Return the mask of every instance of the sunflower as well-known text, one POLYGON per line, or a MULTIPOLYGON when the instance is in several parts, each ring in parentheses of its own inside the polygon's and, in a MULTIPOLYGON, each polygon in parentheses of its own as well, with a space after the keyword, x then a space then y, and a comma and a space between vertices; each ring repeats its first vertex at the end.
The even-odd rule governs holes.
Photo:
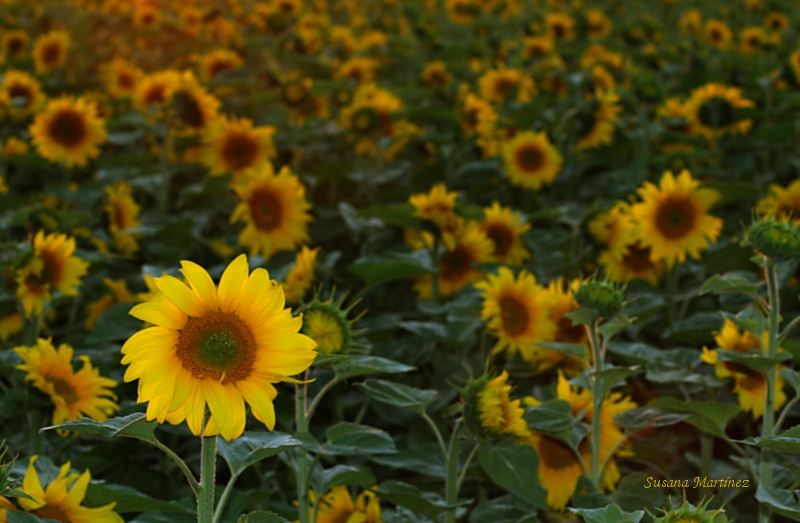
POLYGON ((489 102, 472 93, 468 93, 464 98, 460 109, 461 117, 461 126, 466 136, 470 136, 474 134, 482 127, 492 126, 497 119, 497 113, 489 102))
POLYGON ((421 75, 423 81, 432 88, 438 90, 443 90, 452 82, 452 75, 448 72, 446 63, 440 60, 427 63, 421 75))
POLYGON ((303 318, 303 324, 301 332, 311 338, 317 345, 317 351, 324 354, 336 354, 349 352, 353 344, 352 337, 353 333, 352 328, 354 320, 347 320, 347 311, 340 308, 341 302, 337 303, 330 301, 323 302, 316 298, 312 302, 301 307, 303 318))
POLYGON ((342 63, 336 70, 334 74, 334 79, 340 79, 345 78, 353 80, 358 84, 372 82, 375 77, 375 71, 379 64, 379 62, 373 58, 367 57, 357 56, 349 59, 342 63))
POLYGON ((33 244, 34 252, 24 266, 18 270, 16 281, 18 285, 17 296, 22 302, 24 312, 27 317, 40 315, 44 311, 45 302, 51 298, 51 293, 54 289, 65 295, 72 296, 78 295, 77 288, 80 284, 80 278, 87 273, 89 263, 73 255, 76 246, 74 238, 69 238, 63 234, 50 234, 46 235, 41 230, 36 233, 33 244))
POLYGON ((86 330, 91 331, 102 313, 104 311, 113 305, 120 303, 129 303, 135 300, 128 289, 125 280, 113 280, 107 277, 103 281, 106 286, 111 292, 111 294, 105 294, 97 300, 87 305, 87 317, 84 324, 86 330))
POLYGON ((120 57, 116 57, 108 64, 104 68, 107 92, 114 98, 128 98, 133 96, 136 92, 137 87, 140 80, 144 75, 143 71, 138 67, 129 61, 120 57))
POLYGON ((36 516, 41 519, 58 521, 64 523, 82 523, 90 521, 94 523, 124 523, 123 518, 113 510, 116 502, 93 508, 81 506, 86 494, 91 478, 90 472, 86 470, 83 474, 70 473, 71 463, 67 462, 61 467, 57 476, 44 489, 34 465, 38 457, 34 455, 30 459, 23 481, 21 490, 33 499, 17 498, 21 509, 36 516))
POLYGON ((0 38, 0 56, 4 56, 16 60, 20 60, 25 57, 29 41, 29 36, 24 30, 11 30, 9 31, 5 31, 0 38))
POLYGON ((171 93, 175 91, 180 82, 180 73, 174 70, 167 70, 159 72, 153 73, 140 78, 133 96, 135 105, 139 110, 147 114, 166 105, 170 100, 171 93))
POLYGON ((609 18, 599 9, 591 9, 586 12, 585 19, 588 36, 593 39, 601 39, 607 36, 611 30, 612 24, 609 18))
POLYGON ((530 438, 531 433, 523 416, 524 412, 520 399, 510 400, 510 394, 512 386, 507 383, 509 376, 505 369, 499 376, 486 382, 477 395, 478 411, 482 428, 488 432, 499 434, 510 434, 516 436, 521 444, 530 438))
POLYGON ((204 54, 199 59, 199 71, 200 77, 203 81, 208 82, 214 80, 217 75, 226 71, 230 71, 242 66, 243 60, 238 54, 233 51, 225 49, 217 49, 204 54))
POLYGON ((275 156, 273 137, 276 128, 269 126, 262 126, 254 127, 252 121, 246 118, 228 117, 222 116, 208 127, 203 137, 203 141, 205 146, 203 160, 212 175, 221 175, 229 172, 238 177, 250 169, 257 169, 262 164, 275 156))
POLYGON ((505 172, 511 184, 533 190, 539 190, 544 184, 551 185, 562 166, 563 158, 559 152, 552 144, 544 132, 535 133, 531 131, 526 131, 518 134, 504 145, 503 152, 505 167, 505 172))
POLYGON ((800 218, 800 178, 789 184, 786 188, 776 184, 771 184, 768 189, 769 194, 757 202, 756 208, 759 215, 765 218, 772 217, 782 221, 789 220, 796 223, 800 218))
POLYGON ((0 176, 0 195, 8 193, 8 187, 5 182, 4 176, 0 176))
POLYGON ((26 154, 29 150, 28 144, 24 141, 14 136, 10 136, 0 148, 0 155, 7 157, 26 154))
POLYGON ((654 287, 658 287, 659 281, 665 271, 664 261, 652 261, 651 256, 651 249, 647 247, 642 247, 638 241, 624 246, 625 252, 620 256, 616 255, 611 248, 602 252, 598 259, 598 264, 602 266, 608 280, 614 282, 626 282, 633 279, 645 280, 654 287))
POLYGON ((36 116, 28 130, 40 155, 49 160, 63 163, 68 167, 85 165, 89 159, 99 155, 101 146, 106 140, 105 122, 97 114, 95 105, 84 98, 62 97, 48 102, 44 110, 36 116))
POLYGON ((527 59, 541 59, 550 55, 554 50, 555 46, 552 38, 545 36, 533 36, 529 37, 525 37, 522 44, 523 48, 523 56, 527 59))
POLYGON ((11 337, 22 331, 24 325, 24 321, 21 315, 17 312, 11 312, 0 319, 0 342, 5 343, 11 337))
POLYGON ((699 188, 699 182, 693 179, 688 170, 683 170, 676 178, 670 170, 665 172, 658 187, 648 181, 637 191, 643 201, 631 206, 631 215, 637 223, 637 236, 641 247, 651 249, 651 260, 656 261, 663 260, 669 268, 676 262, 684 262, 687 254, 696 259, 700 258, 700 252, 706 250, 711 242, 715 242, 721 231, 723 224, 722 220, 707 213, 720 196, 714 189, 699 188))
POLYGON ((788 62, 789 62, 789 66, 794 76, 795 83, 800 84, 800 49, 798 49, 791 53, 788 62))
MULTIPOLYGON (((492 259, 493 247, 492 243, 476 222, 468 222, 454 237, 452 246, 447 249, 439 259, 438 284, 440 297, 445 298, 454 294, 462 288, 483 278, 483 272, 473 265, 488 262, 492 259)), ((414 287, 419 300, 429 300, 432 296, 432 281, 431 276, 424 276, 415 283, 414 287)))
POLYGON ((706 22, 704 31, 707 42, 713 47, 719 50, 725 50, 732 39, 732 33, 728 26, 721 20, 710 19, 706 22))
POLYGON ((485 72, 478 80, 478 87, 483 98, 488 101, 497 103, 501 103, 513 98, 517 101, 522 102, 528 102, 535 94, 535 85, 533 79, 528 75, 518 69, 502 67, 496 69, 491 69, 485 72))
POLYGON ((270 163, 266 162, 243 183, 233 187, 242 202, 235 209, 230 219, 231 222, 242 222, 246 224, 239 236, 239 241, 242 246, 249 247, 251 255, 260 254, 267 259, 276 252, 283 250, 293 250, 300 244, 308 241, 308 223, 312 220, 309 212, 311 205, 305 198, 305 188, 295 174, 285 165, 276 176, 270 163))
POLYGON ((133 22, 135 27, 146 28, 159 28, 162 19, 161 12, 156 5, 154 5, 150 2, 137 2, 133 12, 133 22))
POLYGON ((687 35, 697 35, 700 33, 702 26, 702 13, 697 9, 689 9, 681 15, 678 22, 678 26, 682 34, 687 35))
POLYGON ((445 0, 445 6, 448 17, 452 22, 461 25, 468 25, 473 23, 477 18, 481 12, 481 9, 478 0, 445 0))
POLYGON ((537 284, 535 276, 524 270, 515 278, 510 269, 501 266, 497 276, 488 275, 486 280, 476 283, 475 287, 483 292, 482 319, 488 322, 487 331, 498 339, 491 353, 507 352, 508 357, 512 357, 519 352, 524 361, 533 361, 540 351, 534 344, 552 339, 556 332, 556 326, 549 316, 550 296, 545 289, 537 284))
POLYGON ((635 237, 634 232, 630 226, 632 223, 630 215, 630 205, 626 202, 622 201, 618 201, 609 211, 601 213, 594 217, 588 224, 588 228, 595 240, 610 249, 618 257, 623 255, 625 250, 625 246, 635 241, 635 237))
POLYGON ((765 35, 763 29, 760 27, 754 26, 756 27, 748 27, 742 30, 740 38, 741 42, 740 47, 741 52, 745 54, 751 54, 760 51, 765 41, 765 35))
POLYGON ((524 222, 522 214, 505 207, 501 207, 498 201, 494 201, 490 207, 484 208, 484 220, 480 223, 480 227, 493 243, 494 247, 494 258, 498 263, 515 266, 520 265, 531 256, 522 239, 522 235, 530 229, 530 225, 524 222))
POLYGON ((297 254, 294 267, 290 270, 282 284, 285 294, 287 304, 293 305, 298 303, 309 290, 313 282, 317 256, 321 247, 310 249, 303 245, 301 251, 297 254))
MULTIPOLYGON (((732 378, 734 382, 734 390, 738 395, 740 405, 743 410, 751 412, 755 421, 762 416, 764 412, 767 389, 767 382, 763 373, 739 363, 719 360, 718 350, 709 350, 705 346, 700 359, 704 362, 715 366, 715 374, 719 379, 732 378)), ((720 350, 741 352, 746 354, 752 351, 763 352, 765 345, 768 341, 768 332, 764 332, 760 341, 755 334, 748 331, 740 331, 732 320, 726 318, 722 330, 716 333, 714 338, 720 350)), ((786 394, 783 390, 785 381, 781 373, 776 373, 774 409, 778 411, 787 400, 786 394)))
POLYGON ((781 32, 788 28, 790 24, 788 17, 784 14, 780 12, 776 11, 771 11, 765 18, 764 22, 764 26, 771 30, 781 32))
POLYGON ((70 43, 70 36, 66 31, 58 30, 54 30, 37 38, 32 51, 36 71, 39 75, 46 73, 53 69, 63 67, 65 63, 67 53, 70 43))
POLYGON ((692 134, 703 136, 709 140, 724 133, 746 134, 754 121, 750 118, 742 118, 737 116, 737 110, 755 106, 752 101, 743 97, 741 89, 717 83, 709 83, 693 90, 690 97, 686 103, 686 110, 692 134))
MULTIPOLYGON (((318 505, 316 523, 382 523, 381 516, 380 502, 376 495, 370 490, 364 490, 354 501, 346 485, 340 485, 335 487, 322 497, 318 505)), ((311 489, 309 493, 309 500, 312 506, 317 502, 317 493, 311 489)))
POLYGON ((574 29, 575 21, 570 17, 561 13, 547 13, 544 18, 544 22, 548 36, 549 36, 555 40, 565 41, 574 39, 574 29))
MULTIPOLYGON (((36 345, 32 347, 18 347, 14 350, 24 362, 15 368, 26 372, 25 380, 32 382, 33 386, 50 396, 55 406, 51 422, 55 425, 87 416, 102 423, 119 410, 115 394, 110 390, 118 384, 113 380, 100 376, 99 370, 93 367, 88 356, 79 356, 84 365, 81 370, 74 372, 72 364, 73 348, 65 344, 60 345, 56 351, 50 339, 39 338, 36 345)), ((60 436, 66 436, 67 431, 59 431, 60 436)))
POLYGON ((133 198, 131 187, 122 180, 116 184, 105 188, 106 194, 104 209, 108 218, 108 226, 114 242, 115 248, 127 256, 131 256, 139 250, 137 239, 140 234, 127 232, 127 229, 138 228, 141 224, 138 218, 140 207, 133 198))
POLYGON ((180 77, 178 82, 171 86, 171 90, 166 93, 166 97, 172 101, 175 120, 190 131, 203 131, 216 119, 220 105, 220 101, 200 86, 196 78, 190 71, 186 71, 180 77))
POLYGON ((458 192, 448 192, 445 184, 435 184, 428 193, 417 193, 409 196, 409 201, 415 209, 414 216, 433 222, 443 233, 454 235, 462 225, 462 219, 456 214, 455 209, 458 192))
POLYGON ((594 96, 590 98, 585 110, 579 116, 578 142, 575 147, 576 152, 599 147, 613 142, 615 124, 619 119, 619 115, 622 110, 619 104, 619 95, 612 91, 597 90, 594 96))
POLYGON ((37 111, 44 102, 46 97, 41 88, 41 84, 34 78, 26 73, 16 70, 10 69, 3 72, 3 80, 0 86, 0 97, 7 96, 10 101, 10 107, 12 116, 19 117, 25 117, 37 111))

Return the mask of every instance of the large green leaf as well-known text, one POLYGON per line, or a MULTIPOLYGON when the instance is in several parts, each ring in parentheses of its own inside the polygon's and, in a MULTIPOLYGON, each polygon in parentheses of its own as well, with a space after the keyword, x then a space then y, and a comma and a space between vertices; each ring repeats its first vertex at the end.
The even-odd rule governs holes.
POLYGON ((41 519, 34 515, 27 512, 22 511, 18 510, 9 510, 6 512, 7 516, 7 523, 60 523, 56 520, 48 519, 41 519))
POLYGON ((377 428, 345 422, 341 422, 329 428, 327 432, 327 440, 323 445, 316 441, 310 433, 299 433, 295 436, 302 441, 304 448, 311 452, 324 455, 333 456, 365 455, 378 454, 388 454, 396 452, 396 448, 394 442, 389 434, 377 428))
POLYGON ((400 279, 420 277, 430 273, 430 266, 420 256, 398 254, 393 257, 367 256, 358 259, 348 267, 349 271, 361 278, 367 286, 374 286, 400 279))
POLYGON ((516 496, 510 494, 482 502, 470 513, 469 519, 470 523, 538 523, 541 521, 536 517, 535 508, 519 500, 516 496))
POLYGON ((230 441, 218 438, 217 451, 227 463, 233 475, 237 475, 254 463, 278 454, 284 450, 303 444, 290 435, 279 432, 245 432, 240 437, 230 441))
POLYGON ((626 512, 622 511, 618 505, 614 504, 610 504, 602 508, 593 509, 573 508, 569 508, 570 512, 581 515, 586 523, 639 523, 644 515, 644 511, 626 512))
POLYGON ((525 408, 524 418, 528 423, 529 427, 535 430, 551 434, 559 433, 571 429, 577 422, 572 415, 572 408, 569 402, 563 400, 554 399, 545 402, 537 406, 530 406, 525 408))
POLYGON ((414 511, 428 516, 436 520, 438 516, 449 509, 455 509, 470 504, 472 500, 459 500, 458 502, 448 505, 442 497, 438 494, 430 492, 424 492, 414 486, 395 480, 389 480, 382 483, 376 491, 377 496, 383 501, 387 501, 414 511))
POLYGON ((505 488, 510 492, 531 505, 542 509, 546 508, 546 501, 547 493, 539 482, 538 471, 539 458, 537 452, 532 446, 524 445, 518 445, 510 441, 494 444, 481 443, 478 452, 479 462, 484 470, 493 482, 505 488))
POLYGON ((424 474, 429 476, 443 479, 445 476, 445 464, 439 446, 432 442, 416 444, 409 448, 403 449, 394 454, 375 456, 372 460, 377 463, 393 468, 411 471, 417 474, 424 474))
POLYGON ((334 371, 340 379, 347 379, 355 376, 384 373, 387 374, 396 374, 408 372, 415 369, 415 367, 381 357, 368 355, 353 355, 343 360, 335 363, 333 366, 334 371))
POLYGON ((800 521, 800 490, 787 490, 762 485, 757 488, 756 498, 759 502, 768 505, 776 512, 783 516, 795 521, 800 521))
POLYGON ((320 466, 315 467, 312 477, 312 484, 316 492, 326 493, 335 487, 343 485, 354 486, 360 486, 366 488, 370 487, 376 484, 376 479, 374 475, 370 473, 348 465, 339 464, 328 469, 324 469, 320 466))
POLYGON ((407 202, 399 204, 388 204, 375 206, 360 210, 359 213, 361 216, 377 218, 386 224, 395 225, 417 230, 421 229, 421 223, 419 218, 414 216, 415 210, 414 206, 407 202))
POLYGON ((759 288, 762 284, 758 281, 758 277, 754 273, 746 271, 734 271, 721 275, 717 274, 708 279, 701 288, 699 294, 701 295, 714 292, 730 292, 743 293, 749 295, 757 295, 759 288))
POLYGON ((659 399, 661 407, 674 412, 692 414, 685 421, 691 424, 702 430, 713 434, 725 439, 727 438, 725 430, 728 423, 732 418, 741 412, 741 410, 738 405, 721 402, 702 402, 698 401, 686 402, 667 396, 659 399))
POLYGON ((632 434, 644 430, 676 424, 686 420, 692 415, 688 413, 665 412, 660 409, 645 406, 623 412, 613 417, 625 430, 627 434, 632 434))
POLYGON ((274 513, 265 511, 257 511, 247 514, 243 514, 237 519, 237 523, 290 523, 288 520, 274 513))
POLYGON ((154 511, 174 513, 191 513, 193 512, 176 503, 152 498, 130 487, 117 485, 90 483, 83 502, 87 506, 95 507, 105 505, 112 502, 116 503, 114 510, 119 513, 154 511))
POLYGON ((371 379, 361 384, 361 389, 374 400, 401 408, 410 408, 418 410, 423 410, 434 401, 437 395, 436 390, 425 390, 394 382, 383 380, 371 379))
POLYGON ((588 349, 587 344, 551 342, 539 343, 535 345, 538 347, 553 350, 581 358, 585 357, 588 349))
POLYGON ((717 355, 720 361, 728 361, 738 363, 749 367, 764 373, 775 366, 792 358, 791 354, 783 352, 776 354, 773 358, 758 352, 743 353, 738 351, 726 350, 718 350, 717 355))
POLYGON ((81 433, 97 435, 104 437, 122 436, 139 439, 152 443, 156 442, 154 431, 158 424, 156 420, 148 422, 144 413, 134 413, 127 416, 111 418, 103 422, 99 422, 88 418, 82 418, 77 420, 69 421, 59 425, 47 427, 40 430, 60 429, 76 433, 81 433))
POLYGON ((741 441, 748 444, 763 448, 796 454, 800 454, 800 424, 788 430, 780 435, 768 437, 751 437, 741 441))

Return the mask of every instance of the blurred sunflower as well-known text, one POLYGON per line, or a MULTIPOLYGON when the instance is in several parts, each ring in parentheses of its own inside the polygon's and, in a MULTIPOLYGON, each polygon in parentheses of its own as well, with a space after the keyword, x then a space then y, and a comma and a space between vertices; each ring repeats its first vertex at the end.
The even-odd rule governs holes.
POLYGON ((796 223, 800 218, 800 179, 796 179, 785 188, 776 184, 771 184, 768 189, 769 194, 757 202, 756 209, 759 215, 765 218, 769 217, 773 217, 779 220, 790 220, 796 223))
POLYGON ((134 95, 134 104, 138 109, 146 114, 149 114, 157 109, 163 108, 170 100, 171 93, 175 91, 180 82, 180 73, 174 70, 167 70, 145 75, 147 76, 141 77, 136 87, 134 95))
POLYGON ((131 256, 139 250, 137 239, 140 234, 127 232, 128 229, 139 227, 141 223, 138 219, 140 207, 133 198, 131 187, 123 181, 121 181, 112 186, 106 186, 105 191, 104 209, 108 218, 108 227, 116 249, 127 256, 131 256))
POLYGON ((478 85, 482 98, 491 102, 502 103, 511 99, 521 102, 529 101, 535 93, 535 85, 533 80, 530 76, 518 69, 502 67, 496 69, 491 69, 485 72, 478 80, 478 85))
POLYGON ((36 71, 39 75, 46 73, 53 69, 63 67, 65 63, 68 49, 70 45, 70 36, 66 31, 58 30, 54 30, 37 38, 32 51, 36 71))
POLYGON ((128 98, 133 97, 135 93, 140 80, 144 75, 143 71, 138 67, 125 58, 120 57, 116 57, 104 67, 104 73, 106 81, 106 87, 108 94, 115 98, 128 98))
MULTIPOLYGON (((734 390, 737 394, 742 410, 751 412, 755 421, 764 414, 767 389, 767 382, 764 374, 743 364, 730 361, 720 361, 718 350, 739 352, 747 354, 752 351, 764 353, 764 345, 767 341, 768 334, 765 330, 761 341, 752 333, 744 330, 740 331, 732 320, 726 318, 722 330, 716 333, 715 340, 719 349, 709 350, 704 346, 701 361, 715 366, 715 374, 719 379, 732 378, 734 382, 734 390)), ((774 407, 777 412, 786 401, 787 397, 784 391, 785 380, 780 373, 776 373, 774 407)), ((779 370, 786 367, 779 366, 779 370)))
POLYGON ((689 170, 683 170, 676 178, 670 170, 665 172, 658 187, 648 181, 637 191, 643 201, 631 206, 631 215, 637 223, 637 237, 642 248, 650 248, 652 261, 663 260, 669 268, 676 262, 684 262, 687 254, 696 259, 700 258, 700 252, 706 250, 711 242, 715 242, 722 229, 723 221, 707 212, 720 197, 719 193, 714 189, 699 188, 700 183, 692 178, 689 170))
POLYGON ((242 183, 232 187, 241 200, 230 218, 230 222, 244 222, 245 226, 239 236, 240 245, 250 249, 251 255, 260 254, 267 259, 280 250, 293 250, 300 244, 308 241, 308 225, 312 218, 309 212, 311 205, 305 198, 305 187, 291 170, 285 165, 276 176, 270 163, 266 161, 255 173, 242 183))
POLYGON ((473 23, 481 13, 481 8, 478 0, 445 0, 444 4, 447 12, 448 18, 454 23, 461 25, 468 25, 473 23))
POLYGON ((68 167, 85 165, 89 159, 99 155, 101 146, 106 140, 107 136, 104 121, 97 115, 96 106, 84 98, 61 97, 48 102, 43 111, 37 114, 29 129, 33 141, 40 155, 51 161, 64 163, 68 167))
POLYGON ((45 232, 41 230, 36 233, 33 243, 34 252, 25 264, 18 270, 16 278, 17 284, 17 296, 22 302, 24 312, 27 317, 40 315, 44 311, 45 302, 51 299, 51 294, 54 290, 68 296, 75 296, 79 294, 77 288, 80 283, 80 278, 86 274, 89 263, 73 255, 76 246, 74 238, 70 238, 63 234, 49 234, 45 236, 45 232))
POLYGON ((275 151, 273 140, 275 128, 270 126, 262 126, 254 127, 252 121, 246 118, 228 117, 222 116, 209 125, 203 137, 203 141, 205 146, 203 159, 205 164, 209 169, 211 175, 219 175, 231 172, 236 178, 251 169, 258 169, 260 165, 275 156, 275 151))
POLYGON ((106 293, 100 298, 88 304, 86 308, 86 313, 87 317, 84 324, 86 330, 91 331, 102 313, 104 311, 113 305, 120 303, 129 303, 135 300, 128 289, 125 280, 116 280, 106 277, 103 281, 107 289, 111 291, 111 294, 106 293))
POLYGON ((725 133, 744 134, 748 132, 754 121, 750 118, 743 118, 737 115, 737 109, 749 108, 755 105, 752 101, 743 97, 741 89, 717 83, 708 83, 693 90, 685 106, 692 134, 703 136, 708 140, 725 133))
POLYGON ((26 55, 29 42, 29 35, 23 30, 10 30, 2 32, 4 33, 0 37, 0 56, 4 56, 13 60, 22 60, 26 55))
POLYGON ((201 79, 205 82, 209 82, 215 79, 218 74, 238 68, 244 63, 242 59, 236 52, 225 49, 217 49, 204 54, 198 59, 199 73, 201 79))
POLYGON ((678 22, 678 26, 681 32, 686 35, 697 35, 700 33, 702 26, 702 13, 697 9, 690 9, 681 14, 678 22))
POLYGON ((709 45, 719 50, 725 50, 728 46, 732 39, 732 33, 727 24, 720 20, 711 19, 706 22, 704 30, 705 38, 709 45))
POLYGON ((341 79, 345 78, 353 80, 358 84, 372 82, 375 78, 375 71, 379 64, 377 60, 373 58, 361 56, 357 56, 348 59, 336 68, 334 75, 334 79, 341 79))
POLYGON ((523 56, 527 59, 542 59, 550 55, 554 51, 555 47, 552 38, 545 36, 533 36, 529 37, 525 37, 522 44, 523 52, 523 56))
POLYGON ((800 48, 790 54, 788 62, 789 66, 794 76, 794 80, 796 84, 800 84, 800 48))
MULTIPOLYGON (((550 304, 548 311, 550 321, 556 326, 554 336, 546 341, 587 345, 587 355, 588 353, 588 336, 585 328, 581 325, 574 325, 572 320, 565 316, 579 307, 572 293, 580 286, 580 279, 573 279, 565 289, 564 278, 560 277, 548 284, 547 291, 550 304)), ((529 361, 533 369, 539 373, 554 368, 560 368, 567 376, 575 376, 584 370, 585 364, 583 359, 562 352, 549 349, 538 349, 529 361)))
POLYGON ((259 268, 250 273, 246 255, 240 255, 224 270, 218 288, 204 269, 190 261, 181 262, 183 273, 189 284, 168 275, 155 280, 160 291, 149 301, 136 306, 129 312, 132 316, 155 325, 133 335, 122 347, 122 363, 129 366, 125 374, 126 383, 139 378, 138 403, 148 402, 146 419, 177 424, 186 420, 192 434, 200 435, 207 404, 210 414, 203 434, 209 436, 219 434, 229 441, 242 435, 246 422, 245 401, 249 404, 255 417, 272 430, 275 424, 275 413, 272 401, 278 394, 272 383, 295 381, 289 376, 301 373, 310 366, 317 354, 313 340, 299 333, 302 317, 292 317, 291 310, 285 308, 283 288, 270 279, 266 270, 259 268))
POLYGON ((24 325, 24 321, 22 317, 18 312, 14 311, 0 318, 0 342, 5 343, 10 337, 15 335, 22 331, 24 325))
POLYGON ((9 69, 3 72, 2 82, 0 85, 0 97, 7 96, 10 102, 11 115, 15 117, 25 117, 36 112, 45 101, 46 97, 41 88, 41 84, 34 78, 26 73, 11 69, 9 69))
POLYGON ((544 22, 547 34, 549 36, 555 40, 564 41, 572 40, 575 37, 574 30, 575 21, 567 15, 560 13, 547 13, 544 18, 544 22))
POLYGON ((144 28, 157 28, 161 25, 162 17, 161 11, 152 1, 136 1, 133 13, 133 23, 135 27, 144 28))
POLYGON ((476 133, 480 127, 490 124, 497 120, 497 114, 489 102, 472 93, 468 93, 464 98, 460 108, 462 130, 464 131, 465 135, 470 136, 476 133))
MULTIPOLYGON (((54 425, 85 417, 103 422, 119 410, 116 400, 116 395, 110 390, 118 384, 113 380, 100 376, 99 370, 93 367, 88 356, 79 356, 84 365, 81 370, 74 372, 72 364, 73 348, 65 344, 60 345, 56 351, 50 339, 39 338, 36 345, 31 347, 17 347, 13 350, 24 361, 15 368, 26 372, 25 380, 32 382, 33 386, 50 396, 55 408, 52 419, 54 425)), ((68 431, 58 430, 60 436, 66 436, 68 431)))
POLYGON ((458 193, 454 191, 448 192, 445 184, 435 184, 428 193, 420 193, 409 195, 409 201, 414 208, 414 216, 433 222, 442 232, 451 235, 456 233, 462 225, 462 219, 456 214, 455 209, 458 193))
POLYGON ((510 400, 510 393, 513 387, 507 383, 509 377, 508 372, 504 370, 499 376, 486 382, 477 395, 478 411, 482 428, 489 432, 499 434, 510 434, 516 436, 520 443, 528 441, 531 435, 526 422, 523 418, 524 410, 521 406, 521 399, 510 400))
MULTIPOLYGON (((381 516, 380 501, 372 491, 366 490, 359 494, 354 503, 347 486, 341 485, 332 489, 322 497, 319 502, 316 523, 382 523, 381 516)), ((309 493, 309 501, 312 506, 317 502, 317 493, 311 489, 309 493)))
POLYGON ((525 131, 518 134, 503 146, 503 153, 505 168, 505 173, 511 184, 536 191, 544 185, 551 185, 561 168, 563 162, 563 158, 557 149, 552 145, 545 132, 535 133, 531 131, 525 131))
POLYGON ((619 103, 619 95, 612 91, 596 90, 594 96, 590 97, 584 110, 579 113, 578 140, 574 150, 579 151, 595 148, 613 143, 615 124, 619 119, 622 109, 619 103))
POLYGON ((10 136, 0 148, 0 155, 7 157, 26 154, 29 150, 28 144, 24 141, 14 136, 10 136))
POLYGON ((91 522, 96 523, 124 523, 123 518, 113 510, 116 505, 115 501, 99 507, 91 508, 82 506, 91 478, 90 472, 86 470, 83 474, 70 473, 71 463, 67 462, 61 467, 57 476, 44 488, 34 467, 38 455, 33 455, 30 460, 20 489, 33 499, 18 498, 19 505, 22 510, 32 514, 40 519, 71 523, 91 522))
POLYGON ((612 25, 610 20, 600 9, 591 9, 585 12, 585 19, 586 29, 589 37, 593 39, 601 39, 605 37, 610 33, 612 25))
POLYGON ((443 90, 452 82, 452 75, 448 72, 446 63, 440 60, 437 60, 432 62, 427 63, 421 75, 423 81, 429 86, 437 90, 443 90))
POLYGON ((535 276, 523 269, 516 278, 509 268, 500 266, 497 276, 489 274, 486 280, 476 283, 475 288, 481 291, 483 300, 481 318, 487 322, 487 332, 498 339, 492 350, 493 354, 505 351, 510 358, 519 353, 523 360, 532 361, 541 350, 534 344, 550 340, 555 336, 556 326, 549 316, 550 296, 546 290, 537 284, 535 276))
POLYGON ((313 249, 303 246, 301 250, 297 255, 295 261, 295 266, 290 270, 282 284, 285 293, 286 303, 292 305, 297 304, 301 300, 311 287, 314 280, 317 255, 320 250, 320 246, 313 249))
POLYGON ((480 223, 480 227, 492 242, 494 246, 494 258, 498 263, 515 266, 520 265, 530 257, 530 253, 523 242, 522 235, 530 229, 530 225, 524 222, 522 214, 505 207, 501 207, 498 201, 494 201, 491 206, 484 208, 484 219, 480 223))
POLYGON ((177 121, 191 131, 203 131, 216 119, 220 105, 220 101, 200 86, 195 76, 187 70, 180 77, 178 82, 171 86, 171 90, 166 93, 167 98, 171 100, 173 104, 174 115, 177 121))
POLYGON ((666 270, 663 261, 653 261, 651 257, 651 248, 643 247, 637 242, 623 246, 625 250, 621 257, 614 254, 613 247, 602 252, 598 258, 598 264, 602 266, 607 280, 614 282, 625 282, 635 279, 645 280, 654 287, 658 287, 660 279, 666 270))
POLYGON ((621 201, 617 201, 610 210, 598 214, 589 222, 588 227, 589 231, 596 241, 610 249, 615 255, 620 256, 624 253, 624 246, 635 241, 635 236, 631 227, 630 206, 627 202, 621 201))
POLYGON ((765 27, 771 30, 781 32, 788 28, 790 24, 789 19, 786 15, 778 11, 772 11, 765 17, 764 24, 765 27))
POLYGON ((763 29, 760 27, 754 26, 756 27, 749 27, 742 29, 740 37, 740 51, 744 54, 750 54, 758 52, 762 49, 762 47, 765 42, 765 35, 763 29))

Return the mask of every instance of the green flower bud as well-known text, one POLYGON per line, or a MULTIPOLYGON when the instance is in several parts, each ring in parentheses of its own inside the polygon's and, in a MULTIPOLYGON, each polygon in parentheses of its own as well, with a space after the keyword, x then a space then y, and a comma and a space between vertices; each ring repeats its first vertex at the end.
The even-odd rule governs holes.
POLYGON ((605 281, 592 280, 588 282, 582 283, 578 289, 574 294, 576 300, 581 308, 590 309, 596 311, 599 317, 606 319, 611 319, 617 315, 621 310, 623 305, 623 293, 609 282, 605 281))
POLYGON ((793 224, 772 219, 753 222, 746 233, 746 238, 756 250, 768 257, 778 259, 800 258, 800 229, 793 224))
POLYGON ((728 519, 722 507, 715 510, 711 510, 707 508, 711 500, 701 502, 696 508, 684 499, 682 505, 677 508, 672 507, 668 510, 660 509, 665 513, 658 517, 650 513, 656 523, 728 523, 728 519))

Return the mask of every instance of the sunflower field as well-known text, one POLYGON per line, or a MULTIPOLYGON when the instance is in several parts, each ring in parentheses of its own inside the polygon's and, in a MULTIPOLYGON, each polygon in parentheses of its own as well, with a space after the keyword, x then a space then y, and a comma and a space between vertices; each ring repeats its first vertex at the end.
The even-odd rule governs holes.
POLYGON ((800 520, 800 328, 800 112, 800 3, 795 0, 0 0, 0 523, 640 523, 778 523, 800 520))

